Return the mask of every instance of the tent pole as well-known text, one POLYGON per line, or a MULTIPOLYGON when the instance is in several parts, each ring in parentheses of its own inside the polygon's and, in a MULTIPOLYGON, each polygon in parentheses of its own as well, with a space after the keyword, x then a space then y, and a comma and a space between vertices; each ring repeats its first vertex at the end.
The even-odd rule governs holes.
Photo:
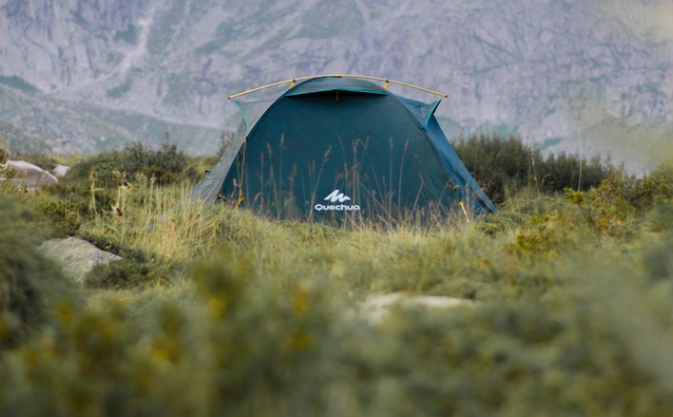
POLYGON ((378 77, 358 75, 348 74, 329 74, 325 75, 319 75, 295 78, 265 85, 233 95, 227 98, 232 100, 242 96, 263 90, 287 84, 291 84, 292 88, 296 82, 317 78, 333 77, 338 78, 356 78, 384 82, 384 88, 387 88, 388 83, 399 85, 405 87, 414 89, 445 98, 449 97, 446 94, 435 91, 411 84, 399 81, 378 77))

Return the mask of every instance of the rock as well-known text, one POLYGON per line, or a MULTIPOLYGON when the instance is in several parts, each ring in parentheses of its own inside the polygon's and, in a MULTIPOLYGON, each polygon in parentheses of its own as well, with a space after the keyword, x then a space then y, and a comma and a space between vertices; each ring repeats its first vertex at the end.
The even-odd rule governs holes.
POLYGON ((360 315, 372 323, 379 324, 390 312, 393 308, 398 306, 416 308, 439 309, 450 309, 460 307, 469 307, 474 305, 473 301, 469 300, 440 296, 417 296, 400 293, 393 293, 391 294, 372 296, 368 297, 360 306, 360 315))
POLYGON ((63 177, 68 173, 71 168, 67 166, 59 164, 57 164, 57 166, 53 169, 53 173, 54 173, 56 177, 63 177))
POLYGON ((62 265, 64 274, 77 282, 82 283, 86 274, 92 270, 96 264, 106 264, 114 260, 118 260, 122 258, 114 254, 101 250, 89 242, 75 237, 70 237, 65 239, 50 240, 43 243, 39 248, 44 254, 58 262, 62 265))
POLYGON ((56 184, 59 182, 57 178, 47 171, 35 165, 25 161, 10 161, 5 164, 5 167, 15 171, 11 181, 18 185, 24 185, 30 189, 34 189, 56 184))

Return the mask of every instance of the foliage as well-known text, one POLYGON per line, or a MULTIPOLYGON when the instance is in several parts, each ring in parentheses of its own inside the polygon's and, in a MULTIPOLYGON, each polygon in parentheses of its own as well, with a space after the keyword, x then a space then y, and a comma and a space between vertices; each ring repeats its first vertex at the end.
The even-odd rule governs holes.
POLYGON ((120 39, 131 45, 136 45, 138 40, 138 32, 136 26, 132 24, 129 24, 125 31, 117 31, 115 35, 115 41, 120 39))
POLYGON ((36 94, 40 92, 38 88, 32 84, 29 83, 22 78, 17 76, 0 76, 0 83, 19 90, 25 93, 32 94, 36 94))
POLYGON ((58 164, 58 162, 55 158, 44 153, 33 152, 29 153, 18 153, 14 155, 14 159, 18 160, 22 160, 33 164, 45 170, 50 172, 54 170, 58 164))
MULTIPOLYGON (((411 224, 392 228, 369 224, 339 229, 313 224, 269 221, 224 205, 206 206, 184 200, 190 188, 182 184, 160 185, 143 176, 113 198, 120 211, 106 208, 92 217, 82 216, 77 233, 99 247, 121 255, 125 260, 97 269, 87 277, 86 303, 76 296, 40 309, 53 318, 0 354, 0 415, 41 416, 113 415, 178 416, 254 415, 259 416, 367 415, 372 416, 435 415, 475 415, 529 416, 565 415, 658 416, 672 414, 673 318, 673 169, 667 164, 642 179, 612 176, 586 191, 567 190, 566 195, 529 189, 505 200, 497 214, 468 223, 459 215, 424 229, 411 224), (394 292, 427 296, 445 296, 473 300, 469 306, 443 309, 400 304, 377 322, 361 306, 370 297, 394 292)), ((69 194, 36 193, 14 196, 32 207, 52 198, 71 202, 69 194)), ((5 234, 0 234, 0 260, 5 253, 5 234)))
POLYGON ((567 188, 583 190, 598 186, 602 180, 622 173, 622 169, 612 165, 609 159, 604 161, 596 155, 588 161, 580 156, 561 153, 557 155, 551 154, 545 160, 539 149, 525 145, 519 137, 513 136, 506 138, 496 135, 478 134, 467 139, 462 139, 452 145, 468 169, 493 201, 497 204, 502 203, 509 197, 527 187, 535 188, 540 192, 561 192, 567 188))
POLYGON ((138 259, 124 259, 110 262, 109 264, 99 264, 95 266, 85 279, 86 285, 91 288, 106 288, 121 289, 137 287, 149 284, 164 284, 170 280, 171 276, 175 276, 175 272, 162 263, 144 255, 138 259))
POLYGON ((0 164, 4 164, 8 159, 8 154, 4 147, 1 144, 0 147, 0 164))
POLYGON ((106 91, 106 97, 117 100, 122 97, 130 91, 133 85, 133 81, 131 77, 127 76, 127 78, 120 84, 115 87, 110 89, 106 91))
POLYGON ((184 272, 180 266, 174 263, 170 263, 158 256, 139 249, 135 249, 113 240, 108 237, 89 233, 81 233, 82 237, 103 250, 111 252, 121 257, 121 260, 113 261, 108 264, 97 264, 85 278, 86 287, 93 288, 124 289, 138 287, 151 284, 167 284, 178 275, 184 272))
POLYGON ((15 343, 42 322, 45 318, 45 310, 48 306, 48 300, 57 297, 60 285, 64 285, 62 275, 55 266, 38 253, 35 247, 36 241, 34 231, 25 225, 33 220, 34 214, 18 206, 0 193, 0 263, 0 347, 15 343))
POLYGON ((154 178, 158 184, 164 185, 190 179, 195 176, 195 172, 189 169, 189 158, 182 152, 177 150, 177 145, 171 143, 167 135, 166 141, 159 150, 153 150, 139 142, 126 147, 123 151, 111 151, 101 153, 91 158, 86 159, 73 166, 71 170, 66 177, 66 181, 77 182, 84 182, 94 177, 98 186, 114 188, 122 184, 126 181, 133 181, 139 174, 149 178, 154 178))
POLYGON ((613 233, 622 229, 625 222, 633 221, 638 213, 649 213, 658 203, 665 207, 673 198, 673 165, 669 162, 645 177, 638 179, 619 177, 614 177, 603 181, 598 188, 593 188, 586 192, 577 192, 567 189, 566 195, 570 201, 581 209, 589 224, 598 232, 604 232, 613 233))

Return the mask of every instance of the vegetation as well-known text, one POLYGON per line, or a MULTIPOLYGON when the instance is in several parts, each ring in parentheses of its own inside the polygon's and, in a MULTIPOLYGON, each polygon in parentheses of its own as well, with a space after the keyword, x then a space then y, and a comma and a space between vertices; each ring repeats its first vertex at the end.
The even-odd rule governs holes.
POLYGON ((29 152, 25 153, 18 153, 14 155, 14 159, 29 162, 43 169, 48 171, 52 171, 56 168, 58 164, 58 160, 54 157, 43 153, 33 152, 29 152))
POLYGON ((138 32, 136 26, 132 24, 129 24, 125 31, 117 31, 115 35, 115 39, 118 40, 120 39, 124 41, 129 44, 136 45, 138 40, 138 32))
POLYGON ((128 75, 122 83, 115 87, 106 91, 106 97, 113 99, 119 99, 129 92, 132 88, 133 82, 132 78, 128 75))
POLYGON ((170 138, 167 134, 164 144, 157 150, 151 149, 139 142, 126 147, 121 151, 112 151, 104 152, 74 165, 66 180, 71 183, 80 183, 85 182, 93 176, 96 181, 97 185, 109 188, 121 185, 125 182, 132 181, 139 176, 153 178, 159 185, 165 185, 187 180, 195 180, 199 176, 194 167, 190 167, 189 158, 182 152, 177 150, 177 144, 170 144, 170 138))
POLYGON ((0 83, 19 90, 25 93, 32 94, 36 94, 40 92, 38 88, 24 80, 23 78, 15 76, 0 76, 0 83))
POLYGON ((613 176, 624 176, 623 169, 613 165, 609 159, 603 160, 597 155, 588 160, 576 155, 569 155, 562 153, 544 158, 539 149, 524 145, 521 139, 515 136, 505 137, 496 135, 478 134, 467 139, 461 139, 454 144, 455 150, 467 167, 495 203, 503 203, 509 195, 515 195, 523 189, 528 187, 536 189, 538 193, 545 192, 562 192, 566 187, 585 191, 593 187, 598 187, 604 179, 613 176))
POLYGON ((8 198, 0 194, 0 265, 0 348, 13 345, 26 336, 27 332, 43 322, 50 302, 67 286, 58 268, 35 250, 36 236, 27 225, 34 215, 30 212, 18 207, 8 198))
MULTIPOLYGON (((288 416, 343 415, 663 416, 673 413, 671 376, 673 331, 673 164, 666 164, 642 179, 630 178, 605 168, 598 186, 577 189, 579 177, 565 171, 553 186, 539 182, 539 190, 519 171, 503 171, 492 183, 517 184, 504 193, 498 214, 468 224, 460 215, 422 229, 412 225, 388 229, 375 225, 338 229, 315 224, 269 221, 224 205, 207 206, 184 201, 191 184, 185 168, 168 182, 151 181, 144 172, 155 172, 145 155, 129 165, 138 175, 119 174, 133 186, 127 187, 112 175, 108 186, 102 178, 108 154, 82 160, 61 186, 30 195, 3 184, 0 210, 0 285, 21 274, 43 298, 45 303, 21 303, 37 309, 39 320, 28 319, 19 338, 2 329, 22 314, 0 302, 0 335, 13 335, 0 354, 0 415, 24 416, 131 415, 155 416, 214 415, 288 416), (44 277, 60 274, 36 252, 27 236, 53 235, 69 216, 78 220, 69 231, 125 258, 91 273, 84 287, 75 292, 46 290, 44 277), (378 323, 359 306, 370 297, 394 292, 473 299, 471 306, 446 309, 399 305, 378 323), (6 263, 14 244, 21 251, 25 264, 6 263), (96 184, 85 205, 78 202, 92 186, 91 172, 96 172, 96 184)), ((518 147, 517 143, 493 140, 490 155, 504 155, 494 147, 518 147)), ((551 169, 560 158, 543 160, 536 169, 551 169)), ((520 155, 536 155, 521 145, 520 155)))

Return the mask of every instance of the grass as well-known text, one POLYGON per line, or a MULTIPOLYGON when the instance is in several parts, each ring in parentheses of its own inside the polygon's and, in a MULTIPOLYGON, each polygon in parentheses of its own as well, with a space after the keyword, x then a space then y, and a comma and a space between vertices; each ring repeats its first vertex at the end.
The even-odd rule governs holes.
MULTIPOLYGON (((132 188, 112 186, 100 194, 96 210, 90 211, 73 195, 62 190, 25 194, 5 183, 1 192, 34 214, 15 224, 16 233, 26 229, 47 231, 76 214, 80 220, 68 230, 126 258, 113 271, 99 270, 88 278, 97 282, 41 306, 40 321, 27 327, 19 342, 0 352, 0 415, 171 415, 338 416, 353 415, 656 416, 672 413, 673 306, 673 170, 664 166, 644 179, 611 177, 592 190, 557 193, 524 187, 501 203, 499 214, 468 223, 460 215, 424 228, 405 223, 392 228, 371 224, 334 228, 316 224, 266 220, 225 205, 206 206, 186 200, 191 184, 179 182, 161 186, 142 176, 131 180, 132 188), (372 324, 357 307, 366 297, 393 292, 474 299, 472 307, 443 310, 398 305, 380 324, 372 324), (61 210, 43 216, 45 201, 65 203, 61 210)), ((88 190, 87 178, 70 178, 70 186, 88 190)))

